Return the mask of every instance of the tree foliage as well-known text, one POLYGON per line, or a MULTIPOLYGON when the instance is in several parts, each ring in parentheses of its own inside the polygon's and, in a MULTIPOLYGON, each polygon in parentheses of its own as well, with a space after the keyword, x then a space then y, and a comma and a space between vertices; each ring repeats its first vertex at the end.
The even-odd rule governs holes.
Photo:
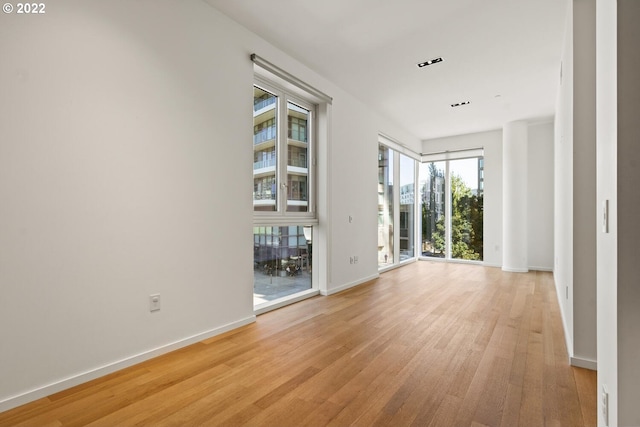
MULTIPOLYGON (((466 185, 460 176, 451 173, 451 254, 452 258, 470 260, 483 260, 483 194, 473 194, 472 190, 466 185)), ((423 200, 423 240, 429 243, 431 254, 435 256, 443 255, 445 250, 445 218, 444 214, 437 215, 436 210, 437 174, 437 170, 432 163, 429 168, 430 176, 429 200, 423 200)))

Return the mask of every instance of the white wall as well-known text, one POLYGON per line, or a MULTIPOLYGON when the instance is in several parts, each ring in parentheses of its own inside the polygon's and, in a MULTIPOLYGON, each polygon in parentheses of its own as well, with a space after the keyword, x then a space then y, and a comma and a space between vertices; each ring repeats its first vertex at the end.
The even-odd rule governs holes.
MULTIPOLYGON (((606 200, 609 205, 609 232, 598 231, 597 291, 598 337, 598 393, 605 388, 609 394, 609 425, 631 426, 640 425, 640 409, 637 397, 640 393, 640 376, 637 366, 640 355, 640 336, 637 329, 640 324, 640 289, 637 285, 638 271, 637 243, 640 228, 637 221, 640 212, 638 196, 639 174, 637 111, 640 98, 640 86, 637 79, 640 60, 637 48, 640 38, 637 22, 640 17, 640 5, 637 1, 619 0, 597 0, 597 167, 598 205, 601 209, 606 200)), ((605 426, 603 417, 599 416, 599 426, 605 426)))
POLYGON ((573 276, 574 323, 574 359, 582 361, 597 361, 596 292, 596 234, 598 225, 596 199, 596 156, 595 65, 596 61, 595 46, 595 0, 575 0, 574 5, 574 48, 573 137, 573 174, 573 214, 574 227, 573 240, 574 271, 573 276))
POLYGON ((553 210, 554 172, 554 150, 553 146, 554 128, 553 120, 539 123, 533 123, 529 125, 528 140, 527 167, 528 177, 527 220, 528 250, 528 263, 529 269, 534 270, 552 271, 554 254, 553 236, 554 230, 553 210))
MULTIPOLYGON (((615 166, 617 174, 617 194, 615 198, 617 207, 614 211, 617 221, 613 239, 609 238, 607 244, 617 238, 617 344, 618 424, 626 426, 640 426, 640 407, 638 397, 640 393, 640 370, 637 365, 640 360, 640 288, 638 279, 640 275, 640 264, 638 260, 638 243, 640 239, 640 194, 638 190, 640 186, 640 151, 638 145, 640 134, 638 127, 638 112, 640 108, 640 52, 638 48, 640 41, 640 28, 637 23, 640 18, 640 3, 636 0, 618 0, 617 23, 617 88, 613 91, 617 92, 617 147, 609 153, 618 151, 615 166)), ((603 292, 610 288, 610 283, 606 281, 599 283, 603 292)), ((607 189, 603 196, 607 197, 610 187, 604 175, 602 178, 607 189)), ((603 150, 611 146, 603 134, 603 150)), ((610 157, 606 154, 605 161, 609 161, 610 157)))
POLYGON ((375 199, 377 135, 380 130, 419 151, 420 142, 316 74, 200 1, 125 1, 71 0, 48 5, 46 15, 35 17, 0 14, 0 201, 0 335, 3 341, 0 369, 0 411, 168 350, 254 320, 252 302, 252 251, 251 160, 251 105, 253 70, 248 54, 255 52, 333 97, 328 142, 319 159, 323 173, 322 220, 326 236, 323 290, 330 292, 377 275, 376 250, 377 204, 375 199), (162 294, 162 311, 149 314, 147 297, 154 292, 162 294), (348 263, 347 250, 361 255, 357 267, 348 263), (355 222, 346 226, 347 215, 353 215, 355 222))
POLYGON ((596 311, 596 240, 597 220, 595 168, 596 164, 595 141, 595 0, 576 0, 569 3, 570 10, 563 53, 562 77, 557 105, 555 153, 555 253, 555 275, 557 290, 565 326, 568 350, 573 364, 595 369, 597 356, 596 311))
MULTIPOLYGON (((604 201, 608 199, 610 208, 609 223, 609 233, 603 233, 601 229, 597 234, 597 312, 598 396, 605 387, 609 395, 609 425, 613 426, 618 425, 618 378, 617 281, 618 256, 617 237, 618 224, 617 217, 617 68, 617 0, 597 0, 597 174, 597 206, 601 207, 604 201)), ((601 402, 598 398, 598 426, 605 426, 601 410, 601 402)))
POLYGON ((573 291, 572 287, 573 279, 573 136, 573 33, 572 2, 568 2, 569 6, 563 48, 558 95, 556 102, 556 113, 554 135, 554 276, 558 299, 564 324, 565 336, 569 355, 573 355, 573 291))
POLYGON ((35 17, 1 14, 0 51, 2 55, 0 117, 0 284, 0 334, 3 348, 0 369, 0 410, 7 399, 200 334, 205 334, 253 320, 250 231, 251 213, 251 196, 238 197, 237 187, 250 188, 251 176, 236 176, 234 186, 227 185, 236 166, 222 158, 250 158, 250 147, 236 142, 251 139, 251 120, 244 114, 251 89, 252 68, 242 50, 224 34, 228 23, 198 1, 185 4, 166 2, 153 7, 143 4, 70 1, 47 5, 47 14, 35 17), (161 293, 162 311, 149 314, 148 295, 161 293))

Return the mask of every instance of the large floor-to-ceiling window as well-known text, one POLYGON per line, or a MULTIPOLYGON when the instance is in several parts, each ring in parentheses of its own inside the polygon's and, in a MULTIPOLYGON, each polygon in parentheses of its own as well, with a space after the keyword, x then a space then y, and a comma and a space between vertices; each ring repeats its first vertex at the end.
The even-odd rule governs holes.
POLYGON ((478 155, 478 150, 471 152, 462 152, 453 155, 449 153, 431 156, 434 160, 421 163, 419 176, 421 197, 421 256, 431 258, 440 258, 456 260, 483 261, 483 216, 484 174, 483 157, 478 155))
POLYGON ((254 217, 253 238, 254 252, 254 308, 258 311, 308 292, 314 289, 312 278, 312 255, 314 228, 317 223, 316 209, 315 164, 315 126, 316 105, 297 94, 292 93, 273 82, 257 78, 254 87, 253 130, 253 195, 254 217))
POLYGON ((412 157, 401 152, 381 142, 378 148, 378 265, 380 269, 388 268, 416 257, 415 241, 416 237, 416 165, 417 161, 412 157))

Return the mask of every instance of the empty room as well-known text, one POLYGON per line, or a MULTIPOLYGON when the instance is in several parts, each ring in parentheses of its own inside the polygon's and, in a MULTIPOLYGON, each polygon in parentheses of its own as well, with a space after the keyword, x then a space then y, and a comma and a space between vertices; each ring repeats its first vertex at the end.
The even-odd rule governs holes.
POLYGON ((33 3, 4 2, 0 27, 0 426, 248 425, 253 426, 389 425, 444 426, 640 426, 640 333, 637 242, 640 237, 640 179, 637 118, 640 105, 639 3, 634 0, 347 1, 258 0, 62 0, 33 3))

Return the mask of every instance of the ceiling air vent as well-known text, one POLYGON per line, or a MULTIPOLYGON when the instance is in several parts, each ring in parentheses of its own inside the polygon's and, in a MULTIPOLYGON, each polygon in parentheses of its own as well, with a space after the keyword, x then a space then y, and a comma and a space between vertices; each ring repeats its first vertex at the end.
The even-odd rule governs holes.
POLYGON ((417 65, 418 68, 422 68, 427 66, 442 62, 444 60, 440 57, 432 59, 419 63, 417 65))
POLYGON ((471 101, 465 101, 463 102, 451 104, 451 107, 457 107, 467 105, 471 103, 471 101))

